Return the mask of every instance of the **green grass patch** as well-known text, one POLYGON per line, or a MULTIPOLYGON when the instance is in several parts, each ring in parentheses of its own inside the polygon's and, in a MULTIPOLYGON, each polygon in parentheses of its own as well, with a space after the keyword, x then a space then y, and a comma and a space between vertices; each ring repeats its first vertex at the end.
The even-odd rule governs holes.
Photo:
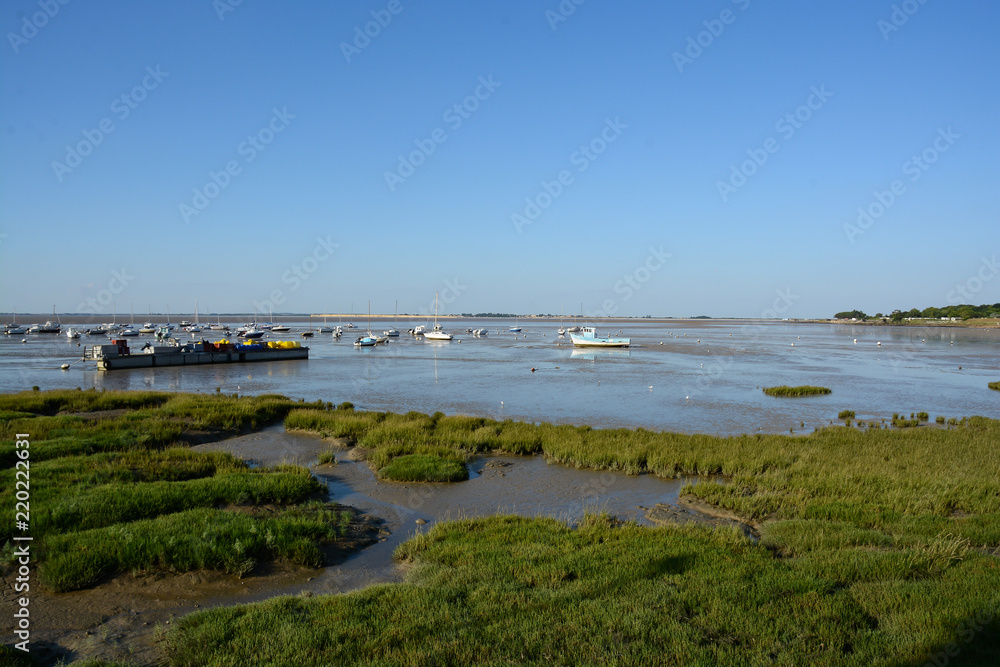
POLYGON ((790 396, 792 397, 814 395, 823 395, 833 393, 830 389, 825 387, 811 386, 806 385, 802 386, 794 386, 794 387, 782 385, 783 386, 770 387, 762 389, 764 393, 772 396, 790 396))
POLYGON ((24 468, 18 469, 14 433, 30 433, 30 523, 43 583, 57 590, 74 590, 121 571, 151 569, 184 570, 203 566, 241 573, 262 560, 282 559, 315 565, 321 544, 342 533, 341 520, 313 507, 305 515, 303 508, 327 493, 306 469, 288 465, 252 470, 230 454, 193 452, 186 446, 190 440, 221 439, 276 421, 301 404, 280 396, 243 397, 145 392, 33 391, 0 396, 0 463, 0 541, 4 568, 11 564, 16 498, 25 483, 24 468), (252 507, 266 504, 270 507, 269 524, 247 514, 252 507), (217 534, 208 529, 192 534, 189 530, 210 519, 213 528, 226 531, 217 534))
POLYGON ((154 569, 178 572, 206 569, 226 571, 241 576, 250 572, 261 560, 282 560, 318 568, 323 564, 323 557, 317 543, 336 539, 343 534, 350 519, 350 513, 333 511, 326 503, 314 503, 305 507, 293 508, 274 518, 263 518, 244 513, 205 508, 162 515, 153 519, 119 524, 91 530, 76 531, 51 537, 45 542, 46 557, 39 570, 40 581, 53 590, 62 592, 88 587, 115 573, 154 569))
POLYGON ((378 476, 383 479, 412 482, 420 481, 427 482, 454 482, 468 479, 468 470, 466 465, 455 460, 424 454, 409 454, 393 458, 385 467, 377 471, 378 476))
MULTIPOLYGON (((166 637, 173 665, 349 665, 388 664, 497 665, 503 664, 866 665, 918 664, 957 637, 963 623, 998 607, 1000 594, 989 582, 998 572, 987 556, 975 555, 951 565, 932 579, 880 579, 839 587, 816 567, 777 557, 767 545, 751 543, 734 530, 697 527, 646 528, 591 516, 574 530, 555 520, 501 516, 439 524, 398 548, 397 558, 416 562, 403 584, 375 586, 347 595, 307 598, 283 597, 252 605, 211 609, 184 617, 166 637)), ((988 664, 1000 654, 993 635, 1000 627, 992 620, 962 645, 962 653, 988 664)), ((823 544, 859 544, 872 537, 830 527, 823 544)))

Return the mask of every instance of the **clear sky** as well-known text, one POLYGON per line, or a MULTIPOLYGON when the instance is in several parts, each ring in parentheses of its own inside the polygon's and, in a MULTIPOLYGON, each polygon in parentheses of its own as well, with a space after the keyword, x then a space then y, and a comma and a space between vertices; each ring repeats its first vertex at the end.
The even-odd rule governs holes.
POLYGON ((828 317, 843 309, 879 310, 1000 301, 1000 187, 1000 5, 990 0, 820 3, 783 1, 629 2, 555 0, 508 3, 452 2, 264 2, 260 0, 132 3, 9 0, 3 3, 0 206, 0 312, 63 312, 165 312, 247 312, 272 302, 274 312, 361 312, 426 311, 440 291, 442 313, 493 311, 631 315, 828 317))

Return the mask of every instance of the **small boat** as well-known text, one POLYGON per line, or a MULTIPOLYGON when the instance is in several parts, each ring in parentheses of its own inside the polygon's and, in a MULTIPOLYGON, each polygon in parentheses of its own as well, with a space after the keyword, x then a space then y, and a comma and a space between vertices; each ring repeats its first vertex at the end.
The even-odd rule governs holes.
POLYGON ((139 331, 130 326, 123 329, 115 335, 117 336, 126 337, 134 337, 139 335, 139 331))
POLYGON ((366 335, 359 336, 353 345, 361 347, 374 346, 382 342, 387 342, 387 338, 380 339, 376 337, 371 333, 370 324, 370 300, 369 303, 368 330, 366 335))
MULTIPOLYGON (((383 332, 384 336, 389 337, 399 337, 400 333, 395 327, 395 321, 394 322, 394 326, 387 330, 383 332)), ((396 302, 396 307, 395 320, 398 320, 398 299, 396 302)))
POLYGON ((10 335, 20 335, 28 332, 28 327, 17 323, 16 314, 16 309, 13 316, 13 323, 4 326, 4 333, 10 335))
POLYGON ((628 347, 630 344, 630 338, 601 337, 596 335, 596 330, 592 327, 583 327, 581 335, 571 334, 571 338, 575 346, 582 347, 628 347))
POLYGON ((156 329, 152 322, 148 322, 143 324, 143 325, 139 330, 139 334, 154 334, 156 331, 156 329))
POLYGON ((310 331, 305 331, 300 333, 300 336, 308 338, 308 337, 312 337, 314 336, 314 332, 310 331))
POLYGON ((473 336, 478 337, 484 337, 488 335, 488 330, 484 328, 479 328, 481 329, 476 329, 472 330, 473 336))
POLYGON ((76 328, 70 327, 65 331, 65 335, 70 339, 76 339, 80 338, 80 333, 76 328))
POLYGON ((238 334, 242 338, 250 340, 262 338, 266 332, 262 329, 260 329, 252 325, 251 327, 238 334))
POLYGON ((36 325, 37 327, 34 332, 37 333, 54 333, 58 334, 61 330, 61 324, 57 322, 48 321, 41 325, 36 325))
POLYGON ((426 330, 426 325, 419 325, 408 331, 414 336, 423 335, 426 330))
POLYGON ((323 325, 318 328, 317 331, 319 333, 334 333, 335 329, 327 325, 327 319, 325 316, 323 325))
POLYGON ((179 324, 180 327, 185 328, 189 327, 193 325, 193 323, 187 320, 182 320, 179 324))
POLYGON ((577 333, 581 331, 581 327, 577 326, 572 326, 565 330, 571 333, 577 333))
POLYGON ((290 328, 288 326, 279 324, 271 326, 271 332, 277 332, 281 333, 290 331, 290 328))
POLYGON ((438 306, 438 294, 436 291, 435 298, 435 318, 434 329, 431 331, 424 331, 423 336, 425 340, 440 341, 450 341, 453 339, 453 335, 443 331, 441 327, 437 322, 438 306))

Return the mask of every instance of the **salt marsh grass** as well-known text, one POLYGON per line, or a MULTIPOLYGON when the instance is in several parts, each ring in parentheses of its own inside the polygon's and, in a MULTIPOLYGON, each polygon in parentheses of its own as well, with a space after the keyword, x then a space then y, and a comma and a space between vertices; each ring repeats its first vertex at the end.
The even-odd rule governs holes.
POLYGON ((832 393, 830 389, 825 387, 811 386, 783 386, 769 387, 763 389, 764 393, 773 396, 790 396, 794 397, 812 395, 823 395, 832 393))
POLYGON ((277 421, 300 404, 279 396, 244 397, 136 392, 33 391, 0 396, 0 459, 6 464, 0 472, 0 512, 5 519, 0 530, 0 542, 11 545, 15 487, 13 433, 31 433, 31 527, 40 560, 39 573, 44 584, 58 592, 90 586, 108 576, 128 570, 164 569, 178 571, 205 567, 243 574, 261 561, 280 559, 314 566, 321 562, 319 545, 342 534, 347 524, 324 503, 314 504, 327 493, 305 468, 287 465, 252 470, 230 454, 192 452, 185 444, 191 440, 224 438, 277 421), (246 509, 265 504, 274 507, 274 516, 256 517, 246 509))

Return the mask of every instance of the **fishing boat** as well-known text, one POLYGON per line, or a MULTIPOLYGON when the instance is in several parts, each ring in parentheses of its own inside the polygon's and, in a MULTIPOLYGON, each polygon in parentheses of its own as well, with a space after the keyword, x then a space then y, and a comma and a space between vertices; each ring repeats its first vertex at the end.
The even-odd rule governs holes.
POLYGON ((438 310, 438 291, 435 294, 435 312, 434 329, 431 331, 424 331, 423 336, 425 340, 440 341, 450 341, 453 339, 453 335, 443 331, 437 322, 438 310))
POLYGON ((628 347, 630 344, 630 338, 609 337, 603 337, 597 336, 595 328, 591 327, 583 327, 581 335, 571 334, 571 338, 574 346, 581 347, 628 347))

